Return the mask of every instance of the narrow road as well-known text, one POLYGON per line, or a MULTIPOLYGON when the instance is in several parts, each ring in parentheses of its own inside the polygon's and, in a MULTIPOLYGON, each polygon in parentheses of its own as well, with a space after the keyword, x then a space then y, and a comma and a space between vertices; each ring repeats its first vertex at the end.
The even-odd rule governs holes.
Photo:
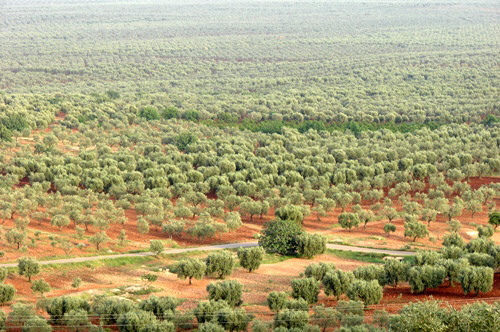
MULTIPOLYGON (((141 257, 152 256, 155 254, 151 252, 142 252, 138 253, 129 253, 110 255, 106 255, 85 257, 81 257, 43 261, 39 261, 40 265, 60 264, 71 263, 86 262, 107 259, 113 259, 125 257, 141 257)), ((253 247, 259 244, 256 242, 243 242, 241 243, 235 243, 215 245, 198 247, 177 249, 169 249, 164 251, 163 254, 175 254, 196 251, 209 251, 225 249, 232 249, 242 247, 253 247)), ((367 253, 378 253, 396 256, 408 256, 415 255, 415 252, 393 250, 377 249, 350 246, 333 244, 327 244, 327 248, 336 250, 360 252, 367 253)), ((0 264, 0 267, 16 267, 18 263, 8 263, 6 264, 0 264)))

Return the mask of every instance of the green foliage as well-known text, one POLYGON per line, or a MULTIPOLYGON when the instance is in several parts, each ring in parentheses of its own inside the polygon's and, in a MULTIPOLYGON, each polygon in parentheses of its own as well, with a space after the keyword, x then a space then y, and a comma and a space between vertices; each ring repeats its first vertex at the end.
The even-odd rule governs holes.
POLYGON ((320 289, 320 285, 319 281, 318 281, 313 278, 301 278, 299 279, 292 279, 291 283, 292 289, 292 297, 296 299, 300 299, 301 298, 307 301, 307 303, 312 304, 317 302, 320 289))
POLYGON ((381 301, 383 294, 383 287, 375 280, 368 281, 362 280, 354 280, 348 287, 346 293, 347 297, 351 300, 356 301, 361 301, 366 305, 377 304, 381 301))
POLYGON ((148 299, 144 300, 139 303, 139 309, 148 312, 152 312, 158 319, 165 320, 173 320, 177 314, 176 308, 180 303, 179 299, 174 298, 170 297, 159 297, 152 295, 148 299))
POLYGON ((16 289, 12 285, 0 283, 0 303, 3 304, 10 302, 14 297, 16 293, 16 289))
POLYGON ((206 275, 213 275, 220 279, 222 279, 232 274, 235 265, 235 261, 232 255, 228 252, 223 251, 221 252, 217 252, 209 254, 206 259, 206 275))
POLYGON ((309 258, 313 258, 315 255, 322 254, 326 251, 326 239, 323 235, 315 234, 303 233, 297 237, 297 254, 304 257, 309 258))
POLYGON ((385 233, 389 236, 390 233, 392 232, 392 233, 396 231, 396 227, 395 225, 391 223, 388 223, 384 225, 384 229, 383 227, 385 233))
POLYGON ((470 266, 462 269, 459 275, 457 276, 465 295, 472 292, 474 292, 476 296, 479 292, 487 292, 491 291, 493 287, 494 277, 494 272, 492 268, 480 266, 470 266))
POLYGON ((3 283, 6 279, 8 275, 8 269, 3 267, 1 268, 0 269, 0 283, 3 283))
POLYGON ((120 332, 140 332, 144 329, 153 326, 157 324, 157 320, 153 313, 141 310, 134 310, 130 311, 120 314, 117 320, 117 324, 120 332))
POLYGON ((322 279, 322 283, 324 287, 324 291, 327 296, 334 295, 337 299, 346 292, 349 286, 354 280, 355 278, 353 273, 349 271, 334 270, 326 273, 322 279))
POLYGON ((176 273, 178 278, 184 279, 189 278, 189 284, 192 284, 192 279, 194 278, 199 280, 202 279, 205 274, 206 270, 206 265, 204 261, 197 259, 192 258, 188 258, 182 260, 177 263, 171 268, 171 272, 176 273))
POLYGON ((403 307, 399 314, 391 316, 389 320, 389 330, 394 331, 411 331, 434 332, 441 332, 448 331, 445 321, 448 314, 447 309, 441 308, 439 302, 435 301, 423 301, 421 302, 414 302, 403 307))
POLYGON ((465 240, 456 232, 453 232, 446 234, 443 239, 443 246, 449 247, 450 246, 456 246, 462 248, 466 247, 465 246, 465 240))
POLYGON ((152 120, 159 120, 160 118, 160 114, 159 114, 157 109, 151 106, 147 106, 147 107, 142 108, 139 113, 139 116, 149 121, 152 120))
POLYGON ((360 222, 359 216, 355 213, 343 213, 339 215, 338 220, 338 221, 342 228, 346 228, 350 231, 353 227, 355 227, 359 226, 360 222))
POLYGON ((306 267, 304 272, 305 276, 309 278, 313 278, 318 281, 321 281, 326 274, 327 273, 335 270, 336 268, 334 264, 332 263, 327 263, 321 262, 319 263, 313 263, 309 265, 306 267))
POLYGON ((64 296, 55 298, 51 301, 47 309, 47 313, 51 316, 51 321, 56 322, 61 321, 64 317, 65 314, 73 310, 83 310, 89 313, 90 309, 90 305, 86 300, 81 297, 73 296, 64 296))
POLYGON ((262 247, 251 247, 249 248, 238 248, 238 257, 240 261, 240 265, 244 268, 251 272, 258 269, 264 257, 265 251, 262 247))
POLYGON ((77 332, 82 332, 87 330, 90 324, 87 311, 82 309, 72 310, 64 314, 64 322, 67 327, 71 330, 77 332))
POLYGON ((30 282, 32 277, 40 273, 40 267, 39 263, 35 260, 31 258, 25 257, 18 259, 18 271, 19 275, 24 276, 26 276, 30 282))
POLYGON ((198 328, 198 332, 224 332, 226 331, 224 327, 216 323, 210 322, 205 322, 207 323, 200 324, 198 328))
POLYGON ((31 288, 33 292, 37 292, 41 294, 43 297, 43 294, 50 291, 51 289, 50 285, 43 279, 40 279, 33 282, 31 288))
POLYGON ((495 231, 499 224, 500 226, 500 211, 494 211, 488 214, 488 223, 492 225, 495 229, 495 231))
POLYGON ((149 248, 151 252, 155 253, 156 256, 160 255, 163 251, 164 251, 165 247, 162 241, 158 240, 150 240, 150 248, 149 248))
POLYGON ((300 226, 297 222, 290 220, 277 220, 267 224, 267 226, 263 231, 261 236, 259 239, 259 245, 263 247, 268 253, 277 253, 282 255, 293 254, 297 248, 297 237, 302 234, 302 230, 300 226))
POLYGON ((381 286, 385 285, 386 281, 386 275, 384 267, 380 265, 367 265, 365 266, 361 266, 357 268, 353 271, 353 273, 356 279, 359 279, 367 281, 376 280, 381 286))
POLYGON ((269 308, 273 311, 277 312, 285 308, 286 304, 288 300, 288 294, 285 292, 275 292, 275 291, 269 293, 266 300, 269 308))
POLYGON ((92 311, 101 317, 99 318, 103 324, 106 325, 116 324, 118 319, 120 315, 129 312, 137 310, 137 304, 130 300, 113 297, 108 297, 102 296, 93 301, 92 306, 92 311))
MULTIPOLYGON (((22 332, 51 332, 52 328, 47 321, 47 320, 41 317, 37 316, 33 316, 25 321, 22 330, 22 332)), ((76 330, 75 328, 75 331, 84 331, 82 330, 76 330)))
POLYGON ((210 321, 215 320, 216 314, 218 311, 226 308, 230 308, 226 301, 216 301, 210 300, 212 301, 199 301, 197 306, 193 312, 199 324, 207 322, 212 322, 210 321))
POLYGON ((223 308, 217 312, 216 321, 228 331, 246 331, 249 323, 253 317, 250 315, 246 314, 245 310, 240 308, 235 309, 229 308, 223 308))
POLYGON ((223 281, 215 283, 210 283, 207 287, 207 291, 209 294, 209 299, 215 301, 223 300, 228 304, 233 307, 238 306, 242 303, 242 285, 236 281, 233 280, 229 281, 223 281))
POLYGON ((404 225, 404 236, 407 237, 407 236, 413 238, 413 242, 415 242, 417 238, 425 238, 429 233, 427 228, 426 225, 420 222, 405 222, 404 225))
POLYGON ((393 259, 389 259, 384 262, 385 280, 387 284, 397 286, 399 282, 407 281, 408 277, 408 273, 409 267, 408 263, 393 259))
POLYGON ((280 208, 275 211, 275 215, 279 221, 280 220, 292 221, 300 225, 303 222, 304 216, 300 207, 295 205, 287 205, 281 208, 280 208))
POLYGON ((428 288, 436 288, 442 284, 446 275, 446 269, 442 266, 438 266, 424 265, 422 266, 415 266, 410 268, 408 276, 408 281, 411 287, 412 292, 422 293, 428 288))
POLYGON ((274 320, 274 324, 273 324, 275 328, 283 327, 289 329, 297 328, 302 330, 309 321, 309 316, 307 311, 294 310, 287 309, 283 309, 275 315, 274 320))

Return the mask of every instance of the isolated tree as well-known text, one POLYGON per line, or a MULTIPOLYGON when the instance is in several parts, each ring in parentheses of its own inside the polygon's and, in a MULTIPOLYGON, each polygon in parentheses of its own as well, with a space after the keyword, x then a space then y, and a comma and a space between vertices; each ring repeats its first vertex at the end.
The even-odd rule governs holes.
POLYGON ((336 268, 334 264, 332 263, 327 263, 322 262, 318 263, 315 263, 308 265, 305 269, 304 273, 306 277, 311 278, 311 277, 317 280, 318 281, 322 281, 323 277, 329 272, 334 271, 336 268))
POLYGON ((385 233, 386 233, 388 237, 389 236, 391 232, 395 232, 396 231, 396 227, 395 225, 391 223, 386 223, 388 224, 385 224, 383 228, 385 233))
POLYGON ((217 301, 222 300, 228 304, 233 307, 238 306, 242 303, 242 286, 239 282, 232 280, 228 281, 223 281, 209 284, 206 289, 209 294, 209 300, 217 301))
POLYGON ((104 231, 97 233, 89 238, 89 242, 96 245, 96 249, 99 250, 100 250, 100 245, 105 243, 109 241, 110 239, 104 231))
POLYGON ((217 278, 222 279, 232 274, 235 264, 233 256, 229 252, 224 251, 220 252, 210 253, 206 259, 206 275, 215 275, 217 278))
POLYGON ((428 288, 436 288, 442 284, 446 275, 446 269, 442 266, 438 266, 424 265, 422 266, 415 266, 410 268, 408 276, 408 281, 411 287, 412 292, 422 293, 428 288))
POLYGON ((362 280, 354 280, 349 286, 346 291, 347 297, 351 300, 357 301, 361 301, 367 306, 373 304, 377 304, 381 301, 383 294, 383 287, 375 280, 368 281, 362 280))
POLYGON ((17 249, 20 249, 21 246, 24 242, 26 238, 26 234, 17 230, 13 228, 8 231, 5 235, 6 238, 8 243, 17 245, 17 249))
POLYGON ((39 263, 35 260, 31 258, 25 257, 18 259, 18 271, 19 275, 27 277, 29 282, 31 282, 31 278, 36 275, 40 273, 40 267, 39 263))
POLYGON ((192 283, 192 279, 194 278, 199 280, 202 279, 205 274, 206 268, 206 263, 198 259, 191 258, 187 258, 180 261, 173 267, 172 272, 176 274, 178 278, 183 279, 188 278, 190 286, 192 283))
POLYGON ((309 259, 319 254, 323 254, 326 250, 326 239, 323 235, 315 234, 303 233, 297 237, 297 255, 305 257, 309 259))
POLYGON ((291 283, 292 289, 292 294, 291 294, 293 298, 298 299, 302 298, 310 304, 318 302, 318 296, 320 289, 320 283, 313 278, 300 278, 298 279, 293 279, 291 283))
POLYGON ((297 248, 297 237, 303 233, 299 223, 292 220, 277 220, 267 224, 267 227, 263 230, 262 234, 259 238, 259 245, 263 247, 268 253, 277 253, 282 255, 293 254, 297 248))
POLYGON ((338 222, 341 226, 341 227, 349 230, 349 231, 353 228, 351 227, 356 227, 359 225, 360 221, 359 217, 357 214, 353 213, 341 213, 338 218, 338 222))
POLYGON ((413 242, 415 242, 417 238, 425 238, 429 233, 427 228, 426 225, 420 222, 415 222, 409 221, 411 222, 405 222, 404 225, 405 230, 404 231, 404 236, 413 238, 413 242))
POLYGON ((496 230, 498 226, 499 224, 500 226, 500 211, 494 211, 490 213, 489 212, 488 219, 488 223, 492 225, 495 229, 496 230))
POLYGON ((280 310, 284 309, 288 300, 288 294, 285 292, 270 292, 267 297, 266 299, 268 306, 271 310, 275 312, 279 312, 280 310))
POLYGON ((163 242, 159 240, 150 240, 150 251, 154 253, 157 256, 161 254, 164 250, 165 248, 163 242))
POLYGON ((2 304, 2 305, 11 301, 14 297, 16 293, 16 290, 13 285, 0 283, 0 304, 2 304))
POLYGON ((249 248, 238 248, 238 257, 240 261, 240 265, 244 268, 251 272, 258 269, 264 257, 265 251, 262 247, 251 247, 249 248))
POLYGON ((400 261, 395 259, 389 259, 384 262, 385 280, 387 284, 390 284, 397 288, 398 283, 405 281, 407 281, 408 277, 409 265, 405 262, 400 261))
POLYGON ((35 292, 40 293, 43 297, 43 294, 50 291, 51 289, 50 285, 43 279, 38 279, 40 280, 35 280, 32 284, 31 288, 33 292, 35 292))

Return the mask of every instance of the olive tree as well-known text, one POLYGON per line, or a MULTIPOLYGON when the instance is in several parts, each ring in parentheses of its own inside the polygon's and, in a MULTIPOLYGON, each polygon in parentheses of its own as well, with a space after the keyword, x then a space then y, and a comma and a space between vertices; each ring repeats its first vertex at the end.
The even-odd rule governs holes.
POLYGON ((191 258, 187 258, 180 261, 176 264, 174 266, 170 271, 178 275, 176 276, 181 279, 189 278, 189 284, 192 285, 192 279, 194 278, 199 280, 202 279, 205 274, 206 270, 206 266, 205 262, 198 259, 191 258))
POLYGON ((209 295, 209 300, 217 301, 222 300, 228 304, 233 307, 238 306, 242 303, 242 286, 239 282, 232 280, 228 281, 223 281, 215 283, 210 283, 206 288, 209 295))
POLYGON ((480 291, 485 293, 491 291, 493 287, 494 277, 494 273, 493 269, 489 267, 477 266, 470 266, 463 269, 460 273, 458 278, 462 288, 465 294, 472 293, 476 296, 480 291))
POLYGON ((350 231, 353 227, 357 227, 359 225, 360 221, 358 214, 354 213, 341 213, 338 218, 338 222, 341 226, 341 227, 349 230, 350 231))
POLYGON ((490 213, 489 212, 488 219, 488 223, 492 225, 495 229, 495 231, 499 224, 500 226, 500 211, 494 211, 490 213))
POLYGON ((404 236, 413 238, 413 242, 415 242, 417 238, 425 238, 429 233, 427 228, 426 225, 420 222, 415 222, 411 221, 409 222, 405 222, 404 225, 404 236))
POLYGON ((341 295, 345 293, 347 289, 350 284, 355 278, 353 273, 349 271, 334 270, 334 271, 327 272, 324 276, 322 280, 323 288, 324 286, 324 291, 327 296, 333 295, 338 299, 341 295))
POLYGON ((222 251, 224 252, 217 252, 209 254, 206 260, 206 275, 214 275, 218 278, 223 279, 223 278, 232 274, 235 264, 233 256, 228 252, 222 251))
POLYGON ((2 304, 2 305, 11 301, 14 297, 16 293, 16 290, 13 285, 0 283, 0 304, 2 304))
POLYGON ((349 286, 346 291, 347 297, 351 300, 357 301, 361 301, 366 305, 377 304, 381 301, 383 294, 383 287, 375 280, 368 281, 364 280, 354 280, 349 286))
POLYGON ((308 265, 305 269, 304 273, 306 277, 311 278, 311 277, 317 280, 318 281, 322 281, 323 277, 329 272, 334 271, 336 268, 334 264, 332 263, 327 263, 322 262, 318 263, 315 263, 308 265))
POLYGON ((150 251, 154 253, 157 256, 161 254, 164 250, 165 248, 163 242, 159 240, 150 240, 150 251))
POLYGON ((240 261, 240 265, 244 268, 251 272, 258 269, 264 257, 265 251, 262 247, 251 247, 249 248, 238 248, 238 257, 240 261))
POLYGON ((408 276, 408 281, 411 287, 412 292, 422 293, 428 288, 436 288, 442 284, 446 275, 446 269, 442 266, 438 266, 424 265, 422 266, 415 266, 410 268, 408 276))
POLYGON ((291 283, 292 289, 292 297, 296 299, 302 298, 310 304, 316 303, 318 300, 318 296, 320 289, 320 283, 316 279, 312 278, 300 278, 298 279, 293 279, 291 283))
POLYGON ((311 258, 319 254, 323 254, 326 250, 326 239, 324 236, 317 234, 313 234, 303 233, 297 237, 297 255, 303 256, 307 258, 311 258))
POLYGON ((400 261, 395 259, 387 259, 384 263, 384 267, 386 283, 392 285, 396 287, 400 282, 407 281, 408 275, 409 265, 405 262, 400 261))
POLYGON ((280 310, 284 309, 288 300, 288 294, 285 292, 270 292, 267 297, 266 299, 268 306, 271 310, 275 312, 279 312, 280 310))
POLYGON ((268 253, 277 253, 282 255, 293 254, 297 248, 297 237, 303 233, 299 223, 292 220, 277 220, 267 224, 267 227, 263 230, 262 234, 259 238, 259 245, 263 247, 268 253))
POLYGON ((18 259, 18 269, 19 275, 27 277, 30 283, 32 277, 40 273, 40 267, 39 263, 35 260, 27 257, 23 257, 23 258, 18 259))
POLYGON ((32 284, 31 288, 33 292, 35 292, 40 293, 43 297, 43 294, 50 291, 51 289, 50 285, 43 279, 38 279, 40 280, 35 280, 32 284))
POLYGON ((383 229, 385 233, 386 233, 388 237, 392 231, 393 234, 396 230, 396 226, 395 225, 391 223, 388 223, 384 225, 383 229))

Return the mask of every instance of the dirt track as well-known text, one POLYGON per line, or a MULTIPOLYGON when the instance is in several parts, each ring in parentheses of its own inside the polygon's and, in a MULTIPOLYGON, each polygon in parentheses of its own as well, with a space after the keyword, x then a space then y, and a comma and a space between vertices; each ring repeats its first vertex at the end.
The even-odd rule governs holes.
MULTIPOLYGON (((59 264, 72 263, 92 261, 125 257, 132 257, 151 256, 156 254, 150 252, 143 252, 139 253, 130 253, 111 255, 106 255, 85 257, 81 257, 53 260, 39 261, 40 265, 59 264)), ((241 243, 235 243, 216 245, 198 247, 177 249, 169 249, 162 252, 165 254, 175 254, 193 251, 208 251, 224 249, 232 249, 242 247, 249 247, 258 246, 257 242, 243 242, 241 243)), ((378 253, 396 256, 410 256, 415 254, 415 252, 367 248, 332 244, 327 244, 327 248, 336 250, 360 252, 371 253, 378 253)), ((18 263, 7 263, 5 264, 0 264, 0 267, 16 267, 18 263)))

